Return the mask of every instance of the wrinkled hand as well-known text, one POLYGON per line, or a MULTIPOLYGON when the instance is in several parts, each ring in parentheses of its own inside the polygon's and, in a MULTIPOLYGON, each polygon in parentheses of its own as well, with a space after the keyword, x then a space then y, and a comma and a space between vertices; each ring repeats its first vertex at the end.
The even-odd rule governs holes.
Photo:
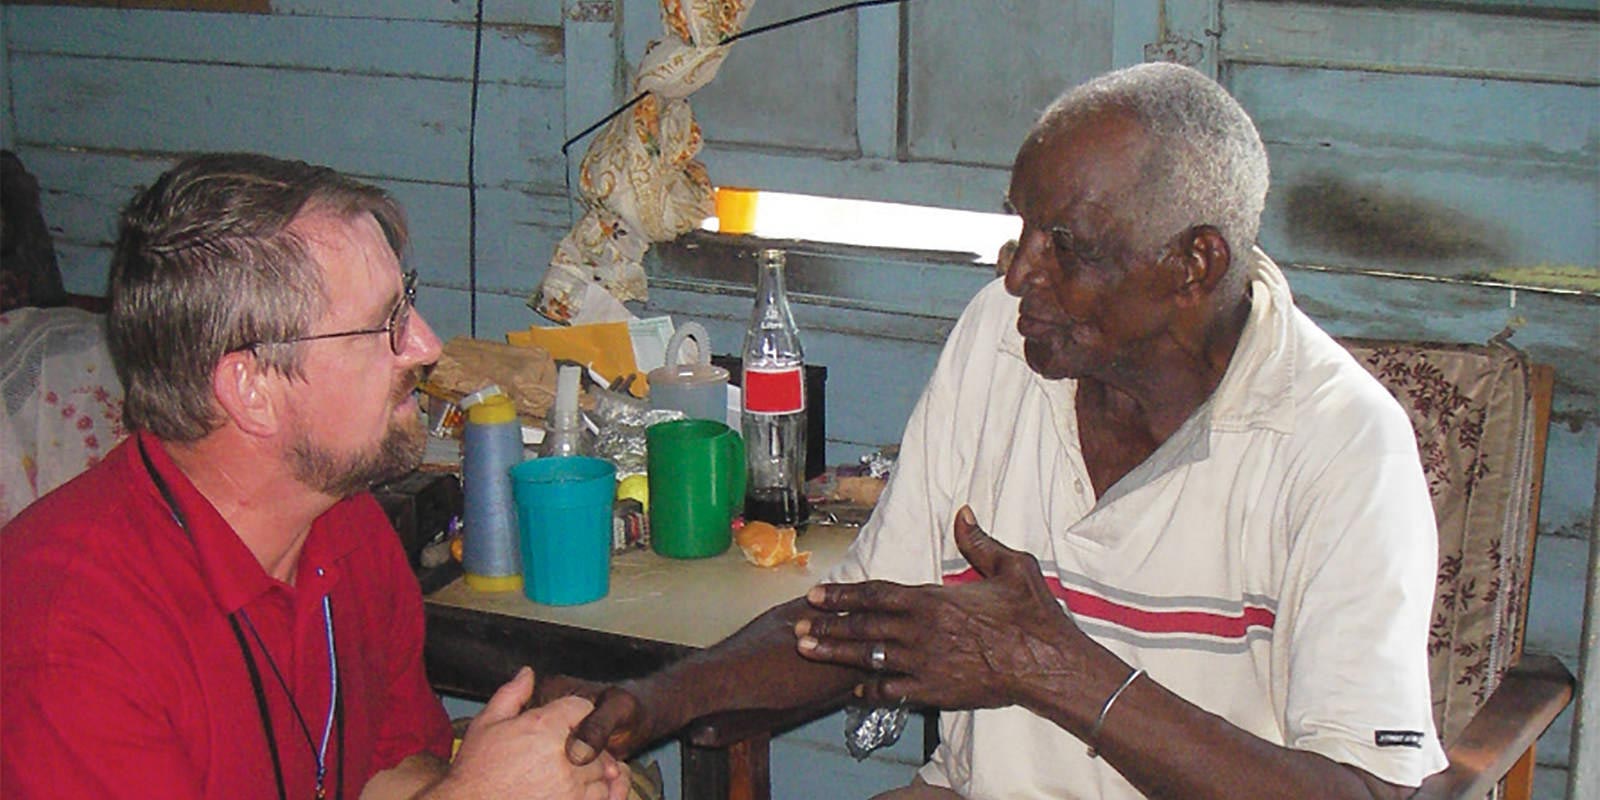
POLYGON ((525 668, 498 690, 468 727, 459 752, 441 786, 447 796, 513 798, 542 800, 625 800, 629 790, 628 769, 607 754, 577 766, 563 754, 570 732, 593 708, 588 700, 570 696, 525 711, 521 709, 533 695, 535 682, 532 670, 525 668))
POLYGON ((539 702, 548 702, 561 696, 577 696, 589 701, 594 707, 574 729, 565 746, 566 757, 575 765, 589 764, 600 754, 609 752, 619 757, 625 757, 654 738, 643 703, 624 685, 600 684, 563 676, 556 676, 540 681, 539 702))
POLYGON ((1053 682, 1080 671, 1082 644, 1089 641, 1062 610, 1046 585, 1034 556, 1006 547, 980 531, 969 507, 961 508, 953 528, 958 549, 983 579, 957 586, 908 586, 880 581, 851 584, 827 584, 814 587, 806 598, 814 609, 796 623, 797 646, 802 657, 863 669, 869 677, 855 692, 872 705, 895 705, 903 702, 948 709, 986 708, 1022 703, 1030 681, 1053 682), (872 654, 875 644, 883 647, 882 671, 873 671, 872 654))

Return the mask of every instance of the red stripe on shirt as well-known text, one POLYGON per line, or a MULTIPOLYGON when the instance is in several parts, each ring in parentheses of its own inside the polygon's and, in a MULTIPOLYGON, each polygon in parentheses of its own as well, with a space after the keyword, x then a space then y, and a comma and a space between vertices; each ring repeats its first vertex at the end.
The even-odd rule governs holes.
MULTIPOLYGON (((1275 622, 1275 613, 1266 607, 1245 605, 1237 615, 1199 611, 1153 611, 1116 602, 1103 597, 1064 586, 1057 578, 1045 577, 1045 581, 1052 594, 1065 602, 1074 615, 1096 619, 1140 632, 1161 634, 1182 633, 1227 638, 1243 638, 1252 627, 1271 628, 1275 622)), ((957 585, 983 580, 976 570, 970 569, 943 578, 945 585, 957 585)))

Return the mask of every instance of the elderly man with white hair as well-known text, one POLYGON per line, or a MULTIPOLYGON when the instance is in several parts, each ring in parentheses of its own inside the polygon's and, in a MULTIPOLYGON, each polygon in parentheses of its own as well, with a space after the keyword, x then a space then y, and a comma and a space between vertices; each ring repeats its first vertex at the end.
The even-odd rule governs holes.
POLYGON ((1296 307, 1283 273, 1254 245, 1269 180, 1266 155, 1252 121, 1218 84, 1190 69, 1161 63, 1114 72, 1069 91, 1045 112, 1016 155, 1007 200, 1024 225, 1003 277, 978 293, 958 322, 904 433, 900 461, 872 518, 828 582, 762 616, 722 644, 646 679, 611 687, 581 687, 597 704, 567 746, 579 763, 605 748, 620 754, 712 711, 799 706, 852 692, 867 704, 940 708, 941 743, 913 784, 890 797, 1400 797, 1446 763, 1432 723, 1426 648, 1437 534, 1412 431, 1400 406, 1348 353, 1296 307))

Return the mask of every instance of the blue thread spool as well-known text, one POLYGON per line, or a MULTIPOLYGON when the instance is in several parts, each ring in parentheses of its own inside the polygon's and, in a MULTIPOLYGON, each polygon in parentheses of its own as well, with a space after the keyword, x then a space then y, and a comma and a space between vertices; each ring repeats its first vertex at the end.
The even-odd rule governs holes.
POLYGON ((490 592, 519 591, 523 586, 518 527, 509 470, 523 460, 521 429, 513 403, 504 394, 491 394, 466 408, 463 475, 464 488, 463 563, 466 584, 476 590, 490 592))

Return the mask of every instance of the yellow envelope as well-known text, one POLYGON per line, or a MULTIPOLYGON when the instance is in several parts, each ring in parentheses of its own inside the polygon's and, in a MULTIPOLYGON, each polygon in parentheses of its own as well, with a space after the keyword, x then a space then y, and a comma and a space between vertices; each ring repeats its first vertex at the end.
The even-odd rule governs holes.
POLYGON ((624 322, 610 322, 558 327, 531 327, 524 331, 508 331, 505 336, 508 343, 515 346, 535 346, 547 350, 553 358, 584 364, 611 382, 620 377, 635 375, 629 390, 636 397, 645 398, 648 391, 645 375, 637 369, 628 325, 624 322))

